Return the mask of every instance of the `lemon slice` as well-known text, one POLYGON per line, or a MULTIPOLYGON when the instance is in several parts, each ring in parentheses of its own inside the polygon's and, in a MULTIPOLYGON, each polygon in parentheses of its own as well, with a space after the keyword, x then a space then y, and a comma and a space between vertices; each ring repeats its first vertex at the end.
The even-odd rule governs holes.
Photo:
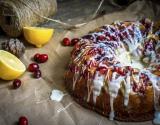
POLYGON ((0 50, 0 78, 4 80, 12 80, 20 76, 25 72, 26 68, 25 66, 17 57, 10 53, 6 51, 2 50, 0 50))
POLYGON ((47 28, 35 27, 24 27, 23 30, 25 39, 30 43, 36 46, 37 47, 41 47, 49 41, 52 37, 54 30, 54 29, 47 28))

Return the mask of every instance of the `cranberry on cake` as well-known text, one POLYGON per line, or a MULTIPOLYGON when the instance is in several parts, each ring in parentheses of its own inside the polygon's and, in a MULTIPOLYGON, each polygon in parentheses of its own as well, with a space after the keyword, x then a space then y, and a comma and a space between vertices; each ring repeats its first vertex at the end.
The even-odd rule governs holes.
POLYGON ((159 99, 160 91, 160 29, 156 27, 154 23, 148 19, 143 19, 139 21, 116 21, 110 25, 106 25, 97 29, 93 32, 80 38, 78 43, 76 43, 71 54, 71 59, 69 64, 68 69, 65 75, 65 82, 66 86, 70 93, 77 102, 84 106, 88 108, 96 111, 105 116, 108 116, 110 120, 116 119, 123 121, 144 121, 153 119, 155 111, 155 121, 158 116, 160 109, 160 97, 159 99))

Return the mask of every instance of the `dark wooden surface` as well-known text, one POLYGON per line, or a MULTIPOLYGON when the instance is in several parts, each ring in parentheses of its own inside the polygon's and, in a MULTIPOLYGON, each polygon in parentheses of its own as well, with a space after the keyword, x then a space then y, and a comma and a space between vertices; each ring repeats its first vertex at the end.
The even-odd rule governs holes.
MULTIPOLYGON (((56 19, 72 24, 82 23, 87 21, 91 19, 91 18, 98 6, 101 0, 58 0, 58 10, 56 14, 53 18, 56 19)), ((117 7, 113 7, 109 1, 110 0, 105 0, 99 12, 99 13, 103 12, 104 13, 110 13, 116 11, 117 11, 122 8, 117 7)), ((59 25, 55 23, 51 22, 49 22, 43 25, 56 28, 59 28, 59 25)))

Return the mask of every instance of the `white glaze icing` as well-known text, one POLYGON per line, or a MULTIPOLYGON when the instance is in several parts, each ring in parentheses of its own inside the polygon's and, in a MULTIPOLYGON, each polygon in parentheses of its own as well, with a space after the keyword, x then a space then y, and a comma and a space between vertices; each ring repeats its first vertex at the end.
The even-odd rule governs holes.
POLYGON ((155 111, 154 116, 153 122, 155 125, 159 125, 160 123, 160 111, 155 111))
POLYGON ((109 120, 114 120, 115 115, 114 112, 114 106, 113 108, 114 104, 113 106, 114 100, 114 98, 111 94, 110 97, 110 106, 111 110, 109 116, 109 120))
POLYGON ((76 72, 76 70, 73 78, 73 91, 75 88, 75 86, 79 76, 79 72, 76 72))
POLYGON ((104 75, 99 74, 98 70, 95 75, 95 77, 93 81, 93 87, 94 85, 93 90, 93 99, 94 103, 96 103, 96 99, 98 95, 99 97, 101 90, 101 89, 104 85, 104 75))
POLYGON ((124 105, 127 106, 128 106, 129 99, 129 95, 131 91, 131 82, 130 75, 128 74, 125 79, 124 82, 125 90, 124 101, 124 105))
POLYGON ((109 115, 109 119, 112 120, 114 119, 114 103, 113 105, 114 101, 114 100, 117 96, 118 92, 120 88, 120 83, 123 81, 124 77, 118 76, 120 77, 116 78, 117 73, 115 71, 112 75, 112 79, 110 80, 108 84, 109 84, 109 88, 110 100, 110 104, 111 110, 109 115))
POLYGON ((62 91, 58 90, 52 90, 52 92, 50 98, 51 100, 59 102, 63 99, 64 93, 62 91))

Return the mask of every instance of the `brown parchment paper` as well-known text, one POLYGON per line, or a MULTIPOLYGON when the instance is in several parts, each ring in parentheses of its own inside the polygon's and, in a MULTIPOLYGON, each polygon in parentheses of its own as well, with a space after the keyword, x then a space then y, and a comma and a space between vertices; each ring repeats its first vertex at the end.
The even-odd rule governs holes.
POLYGON ((42 48, 34 48, 33 46, 27 45, 27 49, 25 54, 22 60, 26 66, 32 62, 31 57, 36 53, 46 53, 49 55, 49 59, 47 63, 40 64, 40 68, 42 72, 42 78, 38 79, 33 79, 31 73, 27 72, 21 77, 23 84, 19 89, 15 90, 11 88, 12 84, 12 81, 0 81, 0 125, 14 125, 20 116, 24 115, 28 117, 29 121, 29 125, 129 125, 152 125, 152 121, 143 122, 139 123, 127 123, 116 121, 109 121, 108 118, 102 116, 94 112, 89 110, 82 107, 73 100, 66 90, 63 78, 63 76, 70 58, 70 53, 73 47, 63 47, 60 43, 62 39, 66 36, 71 38, 75 37, 79 37, 83 35, 96 28, 105 24, 109 24, 116 20, 135 20, 143 17, 147 17, 151 18, 155 20, 160 19, 159 16, 160 9, 158 4, 154 4, 149 1, 137 1, 121 11, 108 14, 104 16, 90 22, 86 25, 77 30, 71 31, 60 31, 60 32, 56 30, 54 35, 51 41, 46 45, 42 48), (57 89, 62 91, 66 94, 61 102, 52 101, 49 99, 52 89, 57 89))

